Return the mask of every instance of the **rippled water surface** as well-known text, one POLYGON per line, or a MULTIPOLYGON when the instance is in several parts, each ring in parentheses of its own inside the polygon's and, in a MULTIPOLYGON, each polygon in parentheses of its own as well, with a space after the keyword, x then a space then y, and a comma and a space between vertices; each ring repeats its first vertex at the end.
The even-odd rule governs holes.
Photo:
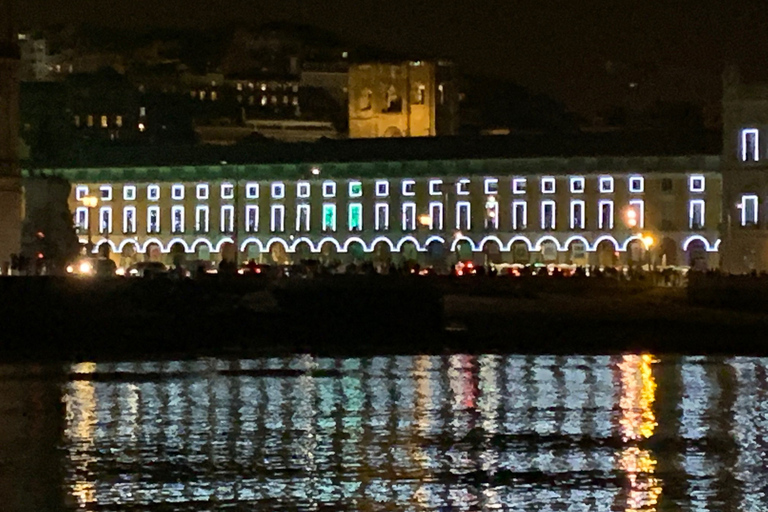
POLYGON ((0 488, 3 510, 54 510, 64 508, 92 510, 298 510, 357 511, 380 510, 625 511, 629 510, 758 511, 768 510, 768 381, 766 358, 670 358, 636 355, 609 357, 483 356, 452 355, 337 359, 300 356, 286 359, 80 364, 64 368, 24 365, 0 366, 0 488))

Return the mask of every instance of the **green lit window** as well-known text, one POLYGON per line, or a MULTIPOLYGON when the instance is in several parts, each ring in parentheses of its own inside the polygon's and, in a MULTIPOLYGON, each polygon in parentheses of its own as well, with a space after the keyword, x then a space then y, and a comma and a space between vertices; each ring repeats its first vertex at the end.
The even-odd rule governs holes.
POLYGON ((350 231, 362 231, 362 204, 358 203, 354 203, 349 205, 349 227, 350 231))
POLYGON ((353 181, 349 183, 349 196, 354 198, 355 197, 361 197, 362 195, 362 183, 359 181, 353 181))
POLYGON ((323 206, 322 227, 323 231, 336 231, 336 205, 332 204, 324 204, 323 206))

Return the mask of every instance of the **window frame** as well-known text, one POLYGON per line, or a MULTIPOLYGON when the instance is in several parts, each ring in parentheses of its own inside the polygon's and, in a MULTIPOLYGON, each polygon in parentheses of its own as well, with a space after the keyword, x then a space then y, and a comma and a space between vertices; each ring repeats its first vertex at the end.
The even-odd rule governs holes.
POLYGON ((599 193, 606 194, 610 194, 614 193, 615 189, 615 180, 613 176, 600 176, 598 179, 598 185, 599 193))
POLYGON ((571 194, 581 194, 585 193, 585 178, 582 176, 572 176, 569 180, 569 186, 571 194), (580 184, 580 190, 577 190, 575 186, 576 184, 580 184))
POLYGON ((580 199, 575 199, 570 201, 570 219, 569 224, 571 230, 584 230, 585 228, 586 220, 585 222, 586 212, 585 201, 580 199), (577 206, 581 208, 581 215, 578 224, 575 221, 575 209, 577 206))
POLYGON ((323 182, 322 186, 323 198, 335 198, 336 196, 337 186, 335 181, 328 180, 323 182))
POLYGON ((204 204, 197 204, 195 210, 195 232, 201 234, 205 234, 210 233, 210 209, 208 205, 204 204), (205 225, 201 226, 201 221, 203 221, 205 225))
POLYGON ((527 178, 513 178, 512 183, 512 193, 515 195, 522 195, 527 193, 527 178), (518 186, 522 183, 522 189, 518 186))
POLYGON ((556 194, 556 178, 552 176, 545 176, 541 178, 541 183, 540 190, 542 194, 556 194), (548 190, 548 185, 551 185, 551 190, 548 190))
POLYGON ((296 188, 296 192, 297 198, 303 199, 310 198, 311 192, 311 187, 309 181, 298 181, 296 188))
POLYGON ((644 193, 644 185, 645 185, 643 176, 633 175, 628 178, 628 184, 629 192, 635 194, 644 193), (639 186, 635 186, 635 184, 639 184, 639 186))
POLYGON ((123 185, 123 201, 136 201, 136 185, 123 185))
POLYGON ((185 188, 183 184, 173 184, 171 188, 171 196, 172 200, 183 200, 185 195, 185 188), (179 191, 181 191, 180 195, 177 195, 177 191, 181 190, 179 191))
POLYGON ((147 201, 160 201, 160 186, 156 184, 147 185, 147 201))
POLYGON ((260 194, 260 186, 258 182, 246 182, 246 191, 245 195, 246 199, 258 199, 260 194))
POLYGON ((416 195, 415 187, 416 181, 412 179, 406 179, 401 181, 401 195, 405 197, 412 197, 416 195), (412 191, 408 189, 412 187, 412 191))
POLYGON ((376 197, 389 197, 389 180, 378 180, 375 182, 376 194, 375 192, 376 197), (381 190, 382 185, 384 188, 383 193, 381 190))
POLYGON ((137 211, 136 206, 133 205, 123 206, 123 217, 122 222, 123 234, 137 234, 137 217, 136 219, 137 211), (129 223, 129 217, 127 214, 130 212, 132 214, 130 224, 129 223))
POLYGON ((549 199, 541 200, 540 207, 540 224, 542 231, 551 231, 556 229, 557 223, 556 214, 557 216, 557 204, 555 200, 549 199), (547 224, 547 217, 545 213, 547 207, 552 207, 552 212, 551 221, 548 227, 547 224))
POLYGON ((171 234, 184 234, 186 226, 185 223, 185 207, 182 205, 173 205, 171 208, 171 234), (176 213, 181 211, 181 229, 176 231, 176 213))
POLYGON ((210 189, 209 184, 205 183, 198 183, 196 186, 196 200, 208 200, 210 195, 210 189))
POLYGON ((689 192, 694 193, 704 193, 706 186, 706 178, 702 175, 690 175, 689 178, 689 192), (697 181, 700 181, 700 186, 695 186, 697 181))
POLYGON ((280 200, 285 199, 285 191, 286 187, 284 182, 272 182, 270 185, 270 195, 271 199, 276 200, 280 200))

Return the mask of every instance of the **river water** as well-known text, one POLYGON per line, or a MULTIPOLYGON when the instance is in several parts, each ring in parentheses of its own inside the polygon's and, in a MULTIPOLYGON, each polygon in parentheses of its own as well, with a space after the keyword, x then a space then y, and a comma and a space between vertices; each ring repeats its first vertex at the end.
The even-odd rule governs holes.
POLYGON ((768 359, 636 355, 616 356, 417 356, 338 359, 303 356, 271 359, 101 363, 82 363, 65 367, 22 364, 0 366, 0 509, 6 511, 78 510, 156 510, 373 511, 377 510, 612 511, 765 511, 768 507, 768 359))

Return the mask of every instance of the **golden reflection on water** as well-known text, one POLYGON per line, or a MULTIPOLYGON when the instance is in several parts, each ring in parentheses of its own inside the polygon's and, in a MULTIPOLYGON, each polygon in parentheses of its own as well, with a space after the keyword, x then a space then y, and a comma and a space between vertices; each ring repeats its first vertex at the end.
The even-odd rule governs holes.
MULTIPOLYGON (((651 438, 657 425, 652 407, 655 400, 656 384, 652 371, 652 364, 657 361, 652 355, 624 355, 619 364, 621 376, 621 393, 620 404, 622 415, 620 421, 623 442, 636 442, 651 438)), ((661 483, 654 475, 657 462, 650 450, 631 445, 624 448, 618 465, 627 475, 629 486, 625 511, 630 512, 644 511, 655 512, 657 503, 662 491, 661 483)))
MULTIPOLYGON (((89 465, 97 461, 91 454, 93 448, 95 427, 97 421, 96 412, 97 405, 94 384, 89 380, 81 379, 70 382, 70 391, 64 397, 66 407, 65 411, 68 427, 64 432, 70 444, 70 458, 74 464, 75 473, 78 477, 71 485, 71 492, 79 506, 83 507, 96 500, 96 494, 94 481, 83 477, 89 475, 89 465)), ((85 376, 96 372, 96 364, 91 362, 85 362, 72 365, 71 372, 85 376)))

